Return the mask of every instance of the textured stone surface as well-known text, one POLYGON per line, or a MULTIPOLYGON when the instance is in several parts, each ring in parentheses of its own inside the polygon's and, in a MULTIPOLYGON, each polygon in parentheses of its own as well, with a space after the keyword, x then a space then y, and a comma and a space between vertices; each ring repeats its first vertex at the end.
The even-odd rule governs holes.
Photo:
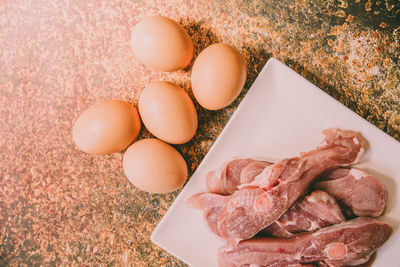
MULTIPOLYGON (((333 1, 311 0, 281 1, 244 0, 170 1, 133 1, 12 0, 0 2, 0 266, 69 266, 73 265, 132 266, 185 266, 181 262, 149 242, 149 236, 178 193, 152 195, 136 190, 124 176, 121 167, 122 154, 95 156, 82 153, 74 145, 71 138, 71 126, 80 113, 93 103, 110 98, 127 100, 135 105, 142 89, 151 80, 166 79, 177 83, 190 92, 190 68, 172 73, 153 72, 137 61, 129 46, 131 28, 145 15, 162 14, 176 19, 187 29, 195 44, 196 54, 211 43, 227 42, 240 50, 248 64, 248 79, 241 95, 231 106, 216 112, 205 111, 196 104, 199 116, 199 130, 194 139, 185 145, 177 146, 184 156, 192 173, 217 137, 263 66, 270 56, 276 57, 322 89, 395 138, 400 141, 400 2, 393 0, 371 1, 349 0, 333 1)), ((139 138, 151 136, 144 129, 139 138)))

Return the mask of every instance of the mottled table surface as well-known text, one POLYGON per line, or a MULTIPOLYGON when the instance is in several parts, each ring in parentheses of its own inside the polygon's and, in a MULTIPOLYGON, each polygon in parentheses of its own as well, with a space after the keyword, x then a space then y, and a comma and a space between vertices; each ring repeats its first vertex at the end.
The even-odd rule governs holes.
MULTIPOLYGON (((179 192, 162 195, 152 195, 139 191, 127 181, 121 169, 122 153, 103 156, 88 155, 78 150, 72 142, 71 128, 78 115, 93 103, 112 98, 126 100, 136 105, 141 91, 150 80, 163 79, 175 82, 190 92, 190 68, 172 73, 154 72, 138 62, 129 46, 131 28, 143 17, 156 14, 166 15, 177 20, 187 29, 195 44, 196 55, 205 47, 216 42, 226 42, 236 47, 245 58, 248 68, 248 78, 242 94, 231 106, 216 112, 207 111, 196 105, 199 116, 199 129, 193 141, 176 147, 184 156, 192 174, 223 128, 268 59, 273 56, 283 62, 338 100, 396 139, 400 141, 400 2, 396 0, 365 1, 355 0, 324 1, 320 0, 270 1, 253 0, 155 1, 116 0, 112 1, 49 0, 6 0, 0 2, 0 220, 0 266, 185 266, 181 262, 151 243, 148 237, 179 192)), ((142 130, 139 138, 151 136, 146 130, 142 130)))

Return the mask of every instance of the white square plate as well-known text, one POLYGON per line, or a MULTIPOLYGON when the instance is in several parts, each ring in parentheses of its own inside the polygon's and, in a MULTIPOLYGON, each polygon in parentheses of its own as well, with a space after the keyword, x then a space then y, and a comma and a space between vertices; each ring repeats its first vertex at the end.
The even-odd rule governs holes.
POLYGON ((380 179, 385 185, 388 190, 389 200, 385 216, 381 218, 391 224, 395 230, 393 235, 379 250, 373 266, 400 266, 400 260, 398 256, 400 245, 400 236, 398 227, 400 223, 400 143, 353 112, 286 66, 277 60, 272 58, 267 63, 226 126, 208 153, 152 234, 151 241, 189 265, 199 267, 212 267, 217 266, 216 253, 218 248, 224 243, 211 233, 203 220, 201 211, 191 209, 186 207, 185 201, 193 194, 207 191, 205 180, 206 173, 219 167, 226 161, 234 157, 244 156, 257 158, 276 159, 295 156, 302 152, 315 148, 322 138, 321 130, 331 127, 360 131, 369 144, 361 161, 357 166, 370 172, 380 179))

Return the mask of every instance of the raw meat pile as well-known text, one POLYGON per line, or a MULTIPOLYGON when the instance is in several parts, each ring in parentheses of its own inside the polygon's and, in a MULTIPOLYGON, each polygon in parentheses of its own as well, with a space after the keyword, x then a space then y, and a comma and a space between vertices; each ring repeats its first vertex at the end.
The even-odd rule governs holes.
POLYGON ((324 139, 321 145, 314 150, 300 154, 300 156, 282 160, 275 163, 251 159, 235 159, 228 162, 219 170, 210 172, 205 179, 210 193, 201 193, 194 195, 186 201, 189 206, 203 211, 205 221, 213 233, 227 242, 218 252, 218 265, 231 267, 294 266, 358 266, 367 262, 379 247, 390 237, 392 230, 391 225, 373 218, 382 215, 386 207, 387 191, 380 181, 367 172, 348 166, 359 161, 364 151, 362 138, 357 132, 329 128, 323 131, 324 139))

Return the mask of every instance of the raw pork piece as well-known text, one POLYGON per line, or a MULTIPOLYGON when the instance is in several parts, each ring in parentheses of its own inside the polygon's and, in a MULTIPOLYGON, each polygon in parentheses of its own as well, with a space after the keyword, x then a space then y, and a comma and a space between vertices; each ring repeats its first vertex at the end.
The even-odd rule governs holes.
POLYGON ((376 178, 367 172, 354 168, 349 169, 339 168, 320 175, 323 181, 318 182, 313 186, 316 188, 321 189, 331 194, 340 202, 350 208, 355 215, 362 216, 372 216, 374 217, 382 215, 386 207, 387 199, 387 191, 384 185, 376 178))
POLYGON ((199 193, 201 194, 196 194, 190 197, 186 202, 187 205, 192 208, 203 210, 203 217, 209 228, 209 229, 217 235, 220 236, 218 231, 217 226, 218 217, 225 205, 225 197, 221 195, 212 193, 199 193))
MULTIPOLYGON (((335 199, 326 192, 319 190, 315 190, 310 195, 306 196, 303 200, 292 207, 276 221, 259 232, 262 235, 267 235, 277 237, 291 237, 295 233, 307 231, 311 231, 344 221, 345 219, 335 199)), ((225 204, 225 197, 217 194, 209 193, 201 193, 192 196, 187 202, 188 206, 198 209, 203 210, 204 215, 204 219, 211 231, 218 235, 220 235, 217 228, 218 220, 220 214, 225 204)))
POLYGON ((368 217, 360 217, 355 219, 321 229, 313 233, 298 234, 294 237, 285 239, 281 238, 256 238, 240 242, 235 248, 228 245, 221 247, 218 252, 218 258, 219 266, 229 267, 250 266, 283 266, 295 263, 306 263, 324 260, 333 266, 355 266, 363 263, 369 260, 370 256, 389 238, 393 231, 390 225, 384 222, 368 217))
MULTIPOLYGON (((376 257, 376 254, 378 253, 373 253, 366 262, 363 263, 358 265, 354 265, 354 267, 371 267, 376 257)), ((318 261, 317 263, 316 261, 316 266, 319 267, 335 267, 338 266, 333 263, 327 263, 323 261, 318 261)))
POLYGON ((257 176, 268 166, 272 165, 272 163, 265 161, 260 161, 258 160, 251 163, 244 168, 243 169, 241 172, 240 177, 240 183, 238 186, 242 184, 246 184, 252 182, 255 178, 257 176))
MULTIPOLYGON (((315 267, 316 265, 316 263, 303 264, 295 263, 293 264, 285 264, 277 265, 273 265, 273 267, 315 267)), ((268 266, 255 266, 248 265, 245 267, 249 266, 247 267, 270 267, 268 266)))
POLYGON ((293 206, 276 221, 261 231, 261 234, 267 234, 268 236, 281 237, 289 237, 297 233, 308 231, 312 231, 345 221, 345 219, 341 211, 340 207, 337 203, 334 197, 323 191, 319 190, 315 190, 311 194, 307 195, 304 199, 293 206))
MULTIPOLYGON (((309 184, 321 173, 329 169, 341 166, 345 166, 357 162, 363 152, 363 141, 357 132, 350 131, 344 131, 336 129, 327 129, 322 132, 325 135, 324 144, 316 149, 307 153, 302 153, 302 157, 287 159, 278 162, 264 169, 251 183, 239 186, 240 190, 236 190, 232 195, 224 197, 224 205, 217 219, 217 234, 232 244, 236 244, 238 241, 250 238, 261 230, 275 221, 285 213, 305 192, 309 184)), ((209 202, 211 206, 213 202, 209 202)))
POLYGON ((255 160, 247 158, 237 158, 239 159, 234 159, 224 164, 220 170, 214 171, 209 172, 206 176, 206 184, 209 191, 217 194, 224 195, 228 195, 232 194, 236 189, 237 191, 237 186, 241 184, 240 179, 241 172, 243 168, 244 168, 251 163, 255 161, 255 160))
POLYGON ((237 191, 239 185, 252 182, 257 175, 261 173, 264 168, 272 164, 272 163, 266 161, 258 160, 247 158, 238 158, 229 161, 224 164, 219 170, 210 171, 206 176, 206 183, 207 187, 210 192, 222 195, 228 195, 232 194, 236 189, 237 191))

